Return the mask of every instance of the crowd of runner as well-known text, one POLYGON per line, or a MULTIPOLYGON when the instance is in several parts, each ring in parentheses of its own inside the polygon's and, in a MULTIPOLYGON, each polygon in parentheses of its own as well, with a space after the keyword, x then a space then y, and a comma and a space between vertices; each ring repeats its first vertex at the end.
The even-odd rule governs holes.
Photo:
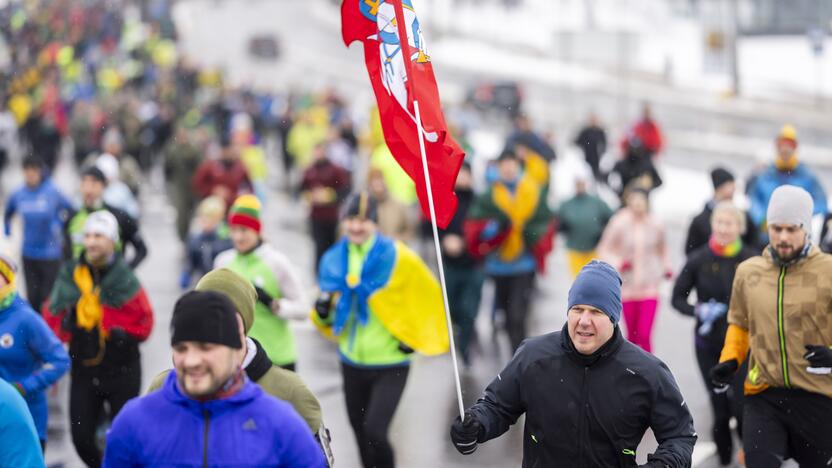
MULTIPOLYGON (((74 450, 87 466, 232 465, 311 467, 332 464, 331 433, 317 398, 295 371, 298 359, 292 322, 310 321, 337 345, 347 413, 364 467, 393 467, 396 459, 387 432, 406 385, 413 355, 440 355, 450 349, 440 286, 429 253, 430 224, 421 216, 412 182, 398 166, 384 143, 377 112, 358 122, 349 102, 333 90, 283 94, 230 86, 220 72, 196 65, 180 53, 169 2, 87 1, 52 0, 9 4, 0 9, 0 31, 10 52, 0 78, 0 166, 21 165, 24 183, 5 188, 4 232, 9 238, 19 218, 21 247, 0 257, 0 466, 42 466, 47 440, 48 390, 66 374, 69 378, 68 414, 74 450), (142 235, 143 200, 155 169, 162 171, 181 246, 178 300, 170 324, 155 322, 149 295, 134 272, 154 250, 142 235), (293 246, 271 244, 264 236, 264 215, 277 191, 308 207, 308 237, 314 245, 314 286, 288 255, 293 246), (156 328, 170 326, 173 368, 143 383, 140 346, 156 328), (52 180, 60 164, 78 174, 77 190, 63 194, 52 180)), ((646 466, 688 466, 696 436, 689 411, 669 369, 652 354, 652 328, 661 299, 692 319, 695 354, 713 411, 712 435, 721 465, 775 466, 791 456, 804 466, 824 466, 832 457, 832 322, 829 318, 832 236, 826 193, 811 169, 798 158, 798 130, 787 124, 774 136, 771 160, 747 177, 747 209, 735 203, 736 176, 721 166, 710 171, 714 196, 691 222, 684 245, 670 245, 662 221, 651 212, 651 192, 662 184, 660 159, 666 145, 648 104, 639 118, 613 145, 598 117, 591 114, 572 142, 585 156, 569 198, 554 204, 550 186, 556 144, 523 114, 514 117, 502 151, 483 162, 469 155, 456 181, 459 210, 440 237, 455 343, 464 367, 474 366, 483 344, 474 324, 483 309, 496 333, 504 333, 514 356, 477 403, 451 425, 451 441, 463 455, 504 432, 525 412, 524 466, 559 466, 581 460, 587 466, 635 466, 635 450, 648 426, 660 444, 646 466), (536 287, 566 273, 543 273, 560 234, 572 281, 564 330, 527 340, 536 287), (669 261, 672 248, 686 253, 684 267, 677 271, 669 261), (483 289, 493 282, 493 303, 483 303, 483 289), (661 298, 662 283, 672 282, 672 296, 661 298), (743 445, 736 448, 731 419, 743 445)), ((464 124, 454 136, 467 148, 464 124)))

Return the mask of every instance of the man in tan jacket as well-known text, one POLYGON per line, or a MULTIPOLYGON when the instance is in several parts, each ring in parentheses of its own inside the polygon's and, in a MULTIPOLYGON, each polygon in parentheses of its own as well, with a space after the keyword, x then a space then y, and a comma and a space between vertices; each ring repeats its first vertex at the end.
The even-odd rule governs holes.
POLYGON ((832 256, 821 253, 809 240, 813 204, 811 196, 802 188, 786 185, 775 190, 767 209, 767 226, 770 242, 762 256, 753 257, 740 264, 735 275, 728 316, 729 326, 719 364, 710 371, 716 390, 726 390, 741 363, 749 356, 748 374, 744 386, 746 396, 743 420, 743 439, 747 465, 755 468, 780 467, 784 459, 793 458, 802 466, 820 467, 832 464, 832 327, 832 256))

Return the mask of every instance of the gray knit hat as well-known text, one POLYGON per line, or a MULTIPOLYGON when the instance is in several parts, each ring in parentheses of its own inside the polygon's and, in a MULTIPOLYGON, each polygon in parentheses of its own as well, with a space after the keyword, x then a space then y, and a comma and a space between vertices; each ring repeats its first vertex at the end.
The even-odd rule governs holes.
POLYGON ((767 217, 766 221, 769 226, 774 224, 795 225, 801 226, 808 235, 811 230, 811 224, 813 212, 813 200, 810 194, 805 190, 799 187, 791 185, 783 185, 774 190, 770 199, 767 211, 767 217))

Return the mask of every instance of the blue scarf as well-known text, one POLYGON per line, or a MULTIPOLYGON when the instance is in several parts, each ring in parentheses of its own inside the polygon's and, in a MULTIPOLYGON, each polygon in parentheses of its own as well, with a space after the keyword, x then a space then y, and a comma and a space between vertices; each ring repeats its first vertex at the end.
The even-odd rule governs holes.
POLYGON ((354 303, 359 324, 366 325, 369 317, 368 306, 369 297, 388 283, 394 266, 396 262, 396 248, 394 242, 389 238, 379 235, 365 258, 358 284, 350 286, 347 281, 349 255, 347 238, 344 237, 325 253, 321 261, 321 268, 319 272, 319 285, 321 290, 325 292, 337 292, 341 295, 335 308, 335 314, 333 326, 333 333, 337 335, 342 331, 348 320, 354 303))

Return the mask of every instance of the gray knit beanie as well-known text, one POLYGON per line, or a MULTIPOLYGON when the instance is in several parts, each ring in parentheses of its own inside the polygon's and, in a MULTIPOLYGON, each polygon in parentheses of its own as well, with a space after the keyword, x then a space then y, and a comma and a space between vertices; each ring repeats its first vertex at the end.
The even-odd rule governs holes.
POLYGON ((795 225, 801 226, 807 234, 810 234, 813 211, 813 200, 810 194, 805 190, 799 187, 791 185, 783 185, 774 190, 770 199, 767 211, 767 217, 766 221, 769 226, 774 224, 795 225))

